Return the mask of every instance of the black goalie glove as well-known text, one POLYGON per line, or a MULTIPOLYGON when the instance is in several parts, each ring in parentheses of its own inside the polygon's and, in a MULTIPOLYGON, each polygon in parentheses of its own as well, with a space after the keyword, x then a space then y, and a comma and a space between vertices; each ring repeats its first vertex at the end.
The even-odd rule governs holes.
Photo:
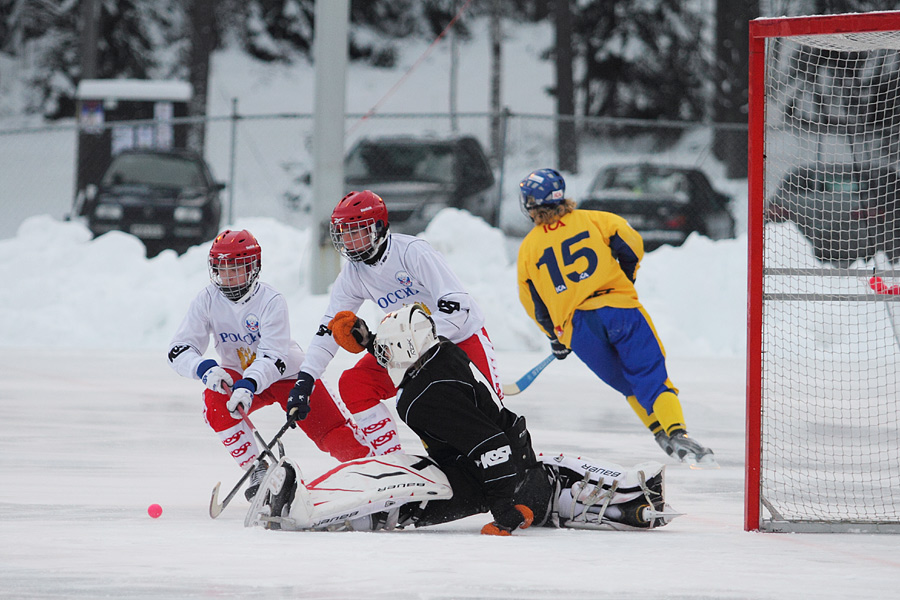
POLYGON ((308 415, 310 411, 310 396, 313 390, 315 383, 314 378, 307 373, 301 371, 295 384, 289 394, 289 398, 287 404, 287 421, 293 429, 296 427, 296 421, 305 419, 308 415))
POLYGON ((521 504, 496 507, 491 511, 494 517, 494 521, 485 525, 480 532, 484 535, 488 535, 509 536, 513 530, 518 528, 524 529, 530 526, 533 522, 534 516, 532 511, 526 506, 521 504))

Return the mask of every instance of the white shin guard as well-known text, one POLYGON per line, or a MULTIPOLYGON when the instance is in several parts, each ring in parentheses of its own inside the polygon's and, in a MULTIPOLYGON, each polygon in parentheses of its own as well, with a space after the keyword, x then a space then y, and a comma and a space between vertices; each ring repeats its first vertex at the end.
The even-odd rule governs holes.
POLYGON ((395 452, 401 452, 402 450, 396 425, 388 408, 384 403, 380 402, 374 406, 352 415, 354 419, 365 437, 366 441, 372 448, 376 455, 383 455, 395 452))
POLYGON ((225 447, 230 453, 240 467, 245 470, 249 468, 260 453, 260 448, 254 437, 252 432, 246 425, 244 421, 240 421, 239 423, 232 427, 223 431, 216 432, 225 447))

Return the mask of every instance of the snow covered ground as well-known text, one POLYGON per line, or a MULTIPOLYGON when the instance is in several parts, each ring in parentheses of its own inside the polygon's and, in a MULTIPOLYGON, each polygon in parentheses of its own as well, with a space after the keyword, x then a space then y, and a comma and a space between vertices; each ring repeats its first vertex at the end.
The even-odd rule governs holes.
MULTIPOLYGON (((206 244, 179 258, 170 252, 146 261, 137 240, 122 234, 93 239, 81 225, 37 217, 24 223, 16 238, 0 241, 1 304, 7 314, 0 349, 4 385, 0 389, 0 540, 0 597, 9 598, 335 598, 506 599, 619 596, 683 599, 692 598, 896 598, 900 567, 896 535, 750 534, 742 531, 744 442, 743 271, 744 240, 716 242, 692 237, 684 247, 650 253, 639 273, 638 288, 669 351, 670 375, 679 387, 691 433, 715 450, 721 470, 693 470, 668 461, 619 395, 598 381, 575 356, 550 365, 527 391, 506 401, 512 409, 527 416, 537 450, 599 457, 627 465, 650 459, 667 461, 670 504, 686 514, 658 531, 632 533, 531 529, 506 540, 479 536, 485 514, 431 529, 386 533, 286 533, 243 528, 246 503, 239 495, 215 522, 207 516, 212 485, 221 480, 224 494, 242 474, 201 419, 201 384, 178 377, 166 364, 165 346, 193 295, 206 283, 206 244), (162 517, 152 520, 145 511, 154 502, 164 507, 162 517)), ((424 234, 449 260, 486 311, 489 330, 497 343, 503 379, 512 382, 547 354, 546 344, 519 307, 503 235, 466 214, 446 210, 424 234)), ((281 288, 288 298, 295 338, 306 346, 327 298, 308 294, 303 261, 305 234, 267 218, 237 222, 255 232, 263 247, 263 278, 281 288)), ((312 478, 334 464, 297 431, 285 435, 286 450, 312 478)), ((268 440, 283 423, 281 411, 269 407, 254 414, 254 422, 268 440)), ((354 357, 342 352, 325 374, 332 382, 354 357)), ((401 425, 402 441, 410 451, 421 448, 410 431, 401 425)))
MULTIPOLYGON (((179 378, 166 364, 165 347, 192 297, 206 282, 207 243, 180 257, 168 252, 148 261, 138 240, 116 232, 94 240, 81 224, 58 220, 71 191, 72 144, 63 132, 45 147, 0 142, 0 180, 15 184, 0 186, 0 302, 5 318, 0 340, 0 598, 322 598, 502 599, 624 597, 664 599, 900 598, 900 539, 891 535, 757 534, 743 532, 746 238, 716 242, 693 236, 681 249, 664 248, 647 255, 638 276, 638 290, 667 348, 671 377, 678 387, 692 434, 715 450, 722 469, 695 471, 669 461, 667 492, 672 506, 686 514, 659 531, 633 533, 532 529, 503 540, 477 535, 486 515, 428 529, 385 534, 268 532, 241 526, 247 505, 240 495, 216 521, 208 517, 209 494, 218 480, 227 491, 241 475, 201 418, 200 383, 179 378), (163 505, 162 517, 152 520, 145 511, 152 502, 163 505), (37 174, 27 168, 38 160, 50 167, 37 174)), ((537 450, 603 458, 628 465, 650 459, 667 460, 623 400, 573 357, 550 365, 527 392, 507 400, 510 408, 527 416, 537 450)), ((444 211, 423 236, 442 251, 484 309, 506 382, 515 380, 547 354, 546 342, 517 303, 511 254, 518 242, 460 212, 444 211)), ((263 277, 287 296, 295 339, 306 346, 328 299, 309 293, 308 232, 287 226, 282 220, 239 213, 234 227, 251 229, 263 245, 263 277)), ((311 110, 311 68, 263 68, 225 51, 213 63, 212 114, 227 114, 231 97, 240 94, 242 110, 255 113, 311 110)), ((503 95, 514 111, 548 113, 553 106, 548 98, 516 90, 518 84, 533 90, 550 81, 549 64, 534 62, 552 31, 547 27, 508 37, 511 69, 503 95)), ((383 109, 393 111, 446 110, 446 48, 439 49, 383 109)), ((366 111, 394 85, 399 73, 352 67, 348 111, 366 111)), ((463 74, 482 83, 465 82, 460 110, 486 110, 485 43, 462 47, 463 74)), ((312 478, 334 464, 298 432, 285 435, 286 450, 312 478)), ((253 421, 269 439, 284 421, 276 408, 255 412, 253 421)), ((746 183, 717 179, 718 186, 736 196, 736 217, 745 224, 746 183)), ((352 358, 342 352, 325 374, 332 382, 352 358)), ((401 63, 409 67, 425 47, 404 48, 401 63)), ((402 440, 408 449, 420 448, 410 431, 401 425, 402 440)), ((570 190, 577 193, 584 180, 572 177, 570 190)), ((781 233, 804 245, 792 228, 781 233)), ((363 317, 378 315, 368 306, 363 317)))
MULTIPOLYGON (((227 492, 241 474, 201 420, 199 383, 178 378, 165 364, 162 350, 50 349, 31 350, 0 348, 4 374, 0 444, 0 597, 22 599, 65 598, 210 598, 537 599, 619 597, 666 599, 897 598, 900 562, 896 535, 761 534, 742 531, 743 439, 743 362, 738 358, 670 359, 673 376, 681 387, 686 414, 697 437, 715 449, 722 469, 698 471, 673 463, 668 468, 668 495, 673 506, 686 514, 664 528, 649 533, 530 529, 509 538, 490 538, 477 534, 488 518, 485 514, 435 528, 388 533, 289 533, 242 527, 247 504, 240 494, 216 521, 208 517, 209 494, 218 480, 227 492), (145 509, 154 502, 164 507, 160 519, 150 519, 145 509)), ((607 458, 625 464, 664 457, 621 398, 597 382, 574 357, 550 366, 526 392, 507 401, 510 408, 527 415, 537 449, 607 458)), ((286 451, 312 476, 335 464, 297 432, 285 435, 286 451)), ((516 376, 538 361, 544 353, 500 352, 504 373, 516 376)), ((283 423, 280 411, 270 407, 254 414, 254 423, 268 440, 283 423)), ((413 450, 419 447, 406 427, 400 430, 404 445, 413 450)), ((350 363, 344 353, 333 367, 350 363)))

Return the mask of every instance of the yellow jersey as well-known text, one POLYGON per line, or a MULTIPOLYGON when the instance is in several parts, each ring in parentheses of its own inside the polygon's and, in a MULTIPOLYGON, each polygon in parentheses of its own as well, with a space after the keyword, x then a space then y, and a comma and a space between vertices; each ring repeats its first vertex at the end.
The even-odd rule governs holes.
POLYGON ((528 313, 548 336, 558 340, 569 348, 572 332, 571 321, 575 310, 589 310, 607 306, 622 308, 636 308, 641 306, 633 283, 643 255, 643 242, 641 236, 621 217, 612 213, 586 210, 574 210, 552 225, 535 226, 523 240, 518 253, 518 286, 520 300, 528 313))

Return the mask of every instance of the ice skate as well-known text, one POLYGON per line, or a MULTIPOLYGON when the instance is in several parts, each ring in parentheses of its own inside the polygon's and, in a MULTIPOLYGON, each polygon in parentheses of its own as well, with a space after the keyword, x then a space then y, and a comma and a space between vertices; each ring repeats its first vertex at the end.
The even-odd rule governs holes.
POLYGON ((630 528, 649 529, 665 526, 675 518, 684 514, 675 511, 665 500, 664 477, 664 467, 653 473, 654 463, 643 463, 634 467, 639 469, 639 475, 642 479, 641 484, 643 495, 627 503, 616 505, 621 514, 615 519, 610 519, 630 528), (643 479, 646 473, 652 475, 647 479, 643 479))
POLYGON ((246 500, 251 501, 255 496, 261 483, 265 477, 268 468, 268 464, 265 460, 261 460, 254 470, 250 477, 249 483, 244 493, 246 500))
POLYGON ((570 528, 609 530, 627 530, 652 529, 664 526, 681 514, 673 510, 665 501, 665 466, 655 461, 644 462, 629 469, 608 463, 601 467, 581 458, 574 463, 562 455, 556 460, 563 468, 581 465, 588 467, 582 479, 572 482, 563 480, 563 485, 569 486, 561 490, 553 508, 558 518, 558 526, 570 528), (592 479, 590 474, 600 472, 615 473, 617 477, 592 479))
POLYGON ((677 431, 671 436, 666 435, 662 430, 655 434, 655 438, 660 447, 670 456, 689 465, 692 469, 719 468, 712 450, 702 445, 695 440, 689 437, 685 431, 677 431))

